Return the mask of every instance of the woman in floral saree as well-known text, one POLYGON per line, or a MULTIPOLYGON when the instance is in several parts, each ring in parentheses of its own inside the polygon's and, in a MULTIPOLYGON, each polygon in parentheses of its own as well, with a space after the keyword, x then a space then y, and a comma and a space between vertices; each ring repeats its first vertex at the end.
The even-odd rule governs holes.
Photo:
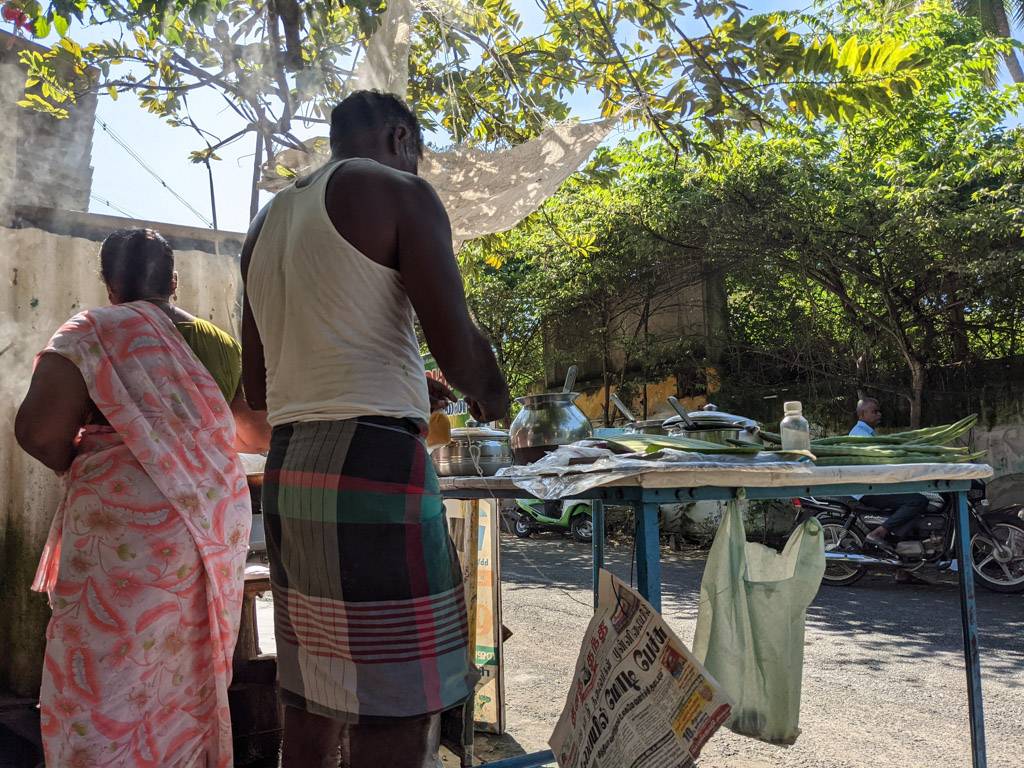
POLYGON ((54 520, 33 587, 49 594, 53 614, 49 625, 40 700, 44 747, 48 766, 93 767, 227 768, 233 761, 227 692, 238 625, 251 513, 245 478, 235 449, 265 439, 257 416, 249 412, 235 423, 228 400, 236 400, 240 360, 236 343, 209 323, 195 319, 169 303, 176 287, 171 246, 152 230, 115 232, 103 245, 100 262, 113 306, 81 312, 60 328, 37 359, 30 389, 16 419, 16 435, 23 449, 65 477, 66 494, 54 520))

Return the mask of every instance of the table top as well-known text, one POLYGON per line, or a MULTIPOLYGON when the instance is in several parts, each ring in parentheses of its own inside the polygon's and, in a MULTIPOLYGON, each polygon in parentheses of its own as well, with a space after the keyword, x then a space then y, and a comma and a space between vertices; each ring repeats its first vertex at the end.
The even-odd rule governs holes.
MULTIPOLYGON (((610 476, 607 482, 598 483, 600 487, 650 488, 741 487, 774 487, 850 485, 882 485, 936 481, 940 480, 965 481, 990 478, 994 472, 990 466, 982 464, 948 464, 942 463, 819 467, 804 463, 766 465, 699 467, 682 466, 671 469, 658 469, 625 477, 610 476)), ((442 493, 461 490, 513 491, 518 488, 513 476, 496 477, 439 477, 442 493)))

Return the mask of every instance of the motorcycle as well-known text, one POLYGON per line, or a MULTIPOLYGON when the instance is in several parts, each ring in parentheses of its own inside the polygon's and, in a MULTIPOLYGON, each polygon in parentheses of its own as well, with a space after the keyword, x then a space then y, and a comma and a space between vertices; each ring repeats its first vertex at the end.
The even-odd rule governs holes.
MULTIPOLYGON (((850 585, 862 578, 871 566, 884 566, 912 573, 930 564, 940 571, 956 570, 956 522, 957 510, 955 494, 924 494, 930 500, 926 513, 910 522, 900 531, 901 537, 892 547, 878 547, 866 541, 867 533, 886 521, 887 515, 850 498, 823 498, 807 497, 794 499, 800 521, 815 517, 822 523, 826 554, 826 570, 822 583, 834 586, 850 585)), ((1024 506, 1018 505, 989 510, 983 482, 973 481, 968 496, 970 539, 967 549, 976 579, 988 590, 1004 593, 1024 593, 1024 506)))
POLYGON ((537 499, 517 499, 518 515, 514 524, 514 534, 520 538, 529 538, 534 532, 549 531, 569 532, 576 541, 582 543, 591 543, 593 534, 592 508, 590 503, 585 501, 545 501, 537 499))

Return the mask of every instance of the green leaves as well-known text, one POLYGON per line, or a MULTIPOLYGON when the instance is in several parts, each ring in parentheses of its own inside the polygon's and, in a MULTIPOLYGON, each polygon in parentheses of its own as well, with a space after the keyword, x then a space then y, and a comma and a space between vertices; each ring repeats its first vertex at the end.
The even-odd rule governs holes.
MULTIPOLYGON (((570 95, 584 91, 597 95, 601 115, 621 115, 627 124, 652 129, 679 151, 752 124, 761 125, 789 111, 814 119, 848 120, 855 114, 905 97, 915 89, 914 71, 922 64, 912 47, 884 38, 810 36, 797 33, 782 15, 745 17, 735 1, 689 3, 682 0, 550 0, 544 3, 545 21, 536 34, 524 35, 522 20, 510 0, 472 0, 467 4, 427 4, 415 15, 408 93, 427 129, 444 129, 454 141, 497 147, 534 137, 549 121, 567 117, 570 95), (686 35, 682 22, 687 16, 706 25, 706 34, 686 35)), ((275 16, 262 0, 143 0, 126 4, 105 0, 88 5, 89 19, 123 28, 129 34, 68 52, 77 77, 91 65, 101 72, 93 87, 111 95, 132 89, 146 110, 181 121, 189 92, 212 88, 225 99, 238 122, 260 128, 275 144, 295 145, 291 122, 300 115, 323 117, 344 94, 349 71, 379 23, 385 3, 369 0, 341 4, 316 0, 298 3, 293 17, 285 0, 275 16), (289 43, 290 30, 297 31, 297 43, 289 43)), ((67 39, 69 18, 83 19, 81 0, 55 0, 50 10, 56 30, 67 39)), ((47 80, 70 82, 55 60, 46 58, 47 80)), ((34 5, 37 24, 46 15, 34 5)))
POLYGON ((51 27, 49 19, 45 16, 41 15, 34 18, 33 23, 33 33, 37 38, 44 39, 49 36, 51 27))
POLYGON ((221 159, 212 148, 205 148, 207 149, 192 151, 188 157, 191 163, 198 164, 208 163, 212 161, 216 161, 221 159))
MULTIPOLYGON (((776 41, 772 60, 814 83, 781 85, 793 114, 776 116, 762 136, 728 129, 713 143, 704 129, 695 129, 694 144, 709 147, 704 155, 678 155, 658 137, 599 151, 590 167, 570 180, 539 212, 511 231, 469 244, 461 254, 469 298, 524 388, 545 375, 536 363, 567 338, 573 354, 600 360, 611 337, 627 360, 621 372, 655 381, 669 358, 677 367, 695 348, 675 348, 622 323, 627 307, 636 316, 671 274, 707 275, 709 292, 720 278, 728 285, 726 328, 718 333, 731 390, 749 387, 758 397, 780 387, 808 387, 820 399, 849 397, 853 382, 921 402, 920 370, 946 376, 970 359, 1021 354, 1019 283, 1024 263, 1024 130, 1005 128, 1006 118, 1024 107, 1021 87, 993 88, 986 76, 1002 52, 953 13, 930 10, 895 26, 900 35, 918 42, 910 46, 894 45, 862 16, 831 27, 814 47, 796 43, 778 24, 751 23, 749 35, 776 41), (568 336, 567 325, 583 329, 568 336)), ((687 90, 703 111, 711 103, 687 90)), ((693 56, 705 50, 692 40, 693 56)))

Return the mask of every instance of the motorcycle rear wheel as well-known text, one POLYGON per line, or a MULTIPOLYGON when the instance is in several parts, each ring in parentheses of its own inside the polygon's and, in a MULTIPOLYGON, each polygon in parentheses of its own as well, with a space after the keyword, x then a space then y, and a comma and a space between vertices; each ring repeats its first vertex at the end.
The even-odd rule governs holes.
POLYGON ((1009 559, 1004 555, 1000 557, 997 553, 990 537, 982 532, 976 527, 972 526, 969 554, 976 579, 988 590, 1001 593, 1024 593, 1024 521, 1012 513, 993 513, 985 517, 986 522, 1003 548, 1004 553, 1009 550, 1009 559))
MULTIPOLYGON (((826 552, 838 550, 859 553, 863 553, 863 542, 856 530, 850 529, 845 531, 843 522, 825 517, 820 519, 826 552)), ((867 572, 866 566, 834 561, 826 561, 826 567, 822 583, 832 586, 844 586, 852 584, 861 579, 867 572)))

